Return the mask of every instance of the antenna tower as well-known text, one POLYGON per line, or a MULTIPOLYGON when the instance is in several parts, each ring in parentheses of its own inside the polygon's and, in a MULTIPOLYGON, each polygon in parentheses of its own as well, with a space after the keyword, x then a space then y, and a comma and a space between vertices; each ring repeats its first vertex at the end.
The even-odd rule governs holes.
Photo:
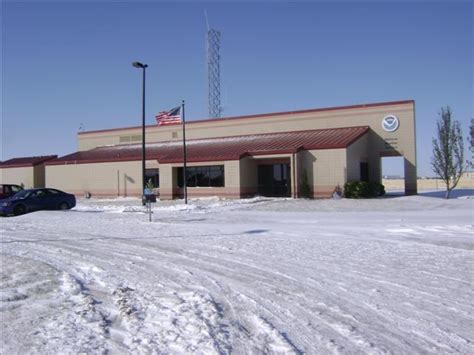
POLYGON ((220 118, 222 113, 220 94, 220 32, 209 27, 207 20, 207 14, 206 13, 207 33, 207 59, 208 81, 208 102, 209 118, 220 118))

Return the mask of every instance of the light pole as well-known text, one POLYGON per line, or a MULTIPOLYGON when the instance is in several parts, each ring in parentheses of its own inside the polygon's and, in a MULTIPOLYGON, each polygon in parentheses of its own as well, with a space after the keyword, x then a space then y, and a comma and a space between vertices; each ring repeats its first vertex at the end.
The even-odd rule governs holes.
MULTIPOLYGON (((142 86, 143 84, 142 99, 142 188, 141 192, 142 191, 141 195, 143 196, 144 194, 146 182, 145 181, 145 161, 146 157, 145 150, 145 77, 146 69, 148 66, 147 64, 143 64, 139 62, 133 62, 132 64, 134 68, 139 68, 143 69, 143 81, 142 86)), ((144 200, 142 204, 145 204, 144 200)))

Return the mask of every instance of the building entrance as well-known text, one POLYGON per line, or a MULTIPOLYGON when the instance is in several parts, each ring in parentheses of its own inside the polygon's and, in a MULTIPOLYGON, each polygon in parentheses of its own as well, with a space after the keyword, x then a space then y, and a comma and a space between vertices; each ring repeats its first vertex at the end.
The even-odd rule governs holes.
POLYGON ((262 196, 273 197, 291 197, 291 191, 290 166, 289 164, 266 164, 264 165, 258 165, 258 194, 262 196))

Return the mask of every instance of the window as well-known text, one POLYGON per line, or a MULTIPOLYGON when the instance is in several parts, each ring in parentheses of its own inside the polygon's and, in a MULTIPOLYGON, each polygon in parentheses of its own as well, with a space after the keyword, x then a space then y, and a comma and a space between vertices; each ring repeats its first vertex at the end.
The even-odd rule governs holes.
MULTIPOLYGON (((217 166, 209 166, 187 167, 186 171, 187 183, 187 187, 224 187, 224 165, 219 165, 217 166)), ((178 187, 183 188, 183 168, 178 168, 178 187)))
POLYGON ((46 196, 47 195, 45 191, 43 190, 36 190, 38 191, 33 191, 30 195, 29 197, 32 198, 41 198, 46 196))
POLYGON ((224 166, 211 166, 210 169, 209 177, 210 181, 210 186, 215 187, 223 187, 224 185, 224 166))
POLYGON ((147 187, 150 185, 151 188, 158 188, 159 186, 159 169, 146 169, 145 174, 145 179, 147 187))

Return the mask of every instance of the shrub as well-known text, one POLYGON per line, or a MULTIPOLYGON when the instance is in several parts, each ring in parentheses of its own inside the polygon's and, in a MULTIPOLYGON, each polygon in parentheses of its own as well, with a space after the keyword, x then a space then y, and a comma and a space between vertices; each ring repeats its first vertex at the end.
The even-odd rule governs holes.
POLYGON ((369 182, 369 197, 377 197, 385 195, 385 192, 384 185, 380 184, 381 183, 369 182))
POLYGON ((354 182, 347 182, 344 186, 344 196, 347 198, 366 198, 377 197, 381 196, 385 194, 385 190, 383 185, 378 183, 372 182, 356 181, 354 182))

